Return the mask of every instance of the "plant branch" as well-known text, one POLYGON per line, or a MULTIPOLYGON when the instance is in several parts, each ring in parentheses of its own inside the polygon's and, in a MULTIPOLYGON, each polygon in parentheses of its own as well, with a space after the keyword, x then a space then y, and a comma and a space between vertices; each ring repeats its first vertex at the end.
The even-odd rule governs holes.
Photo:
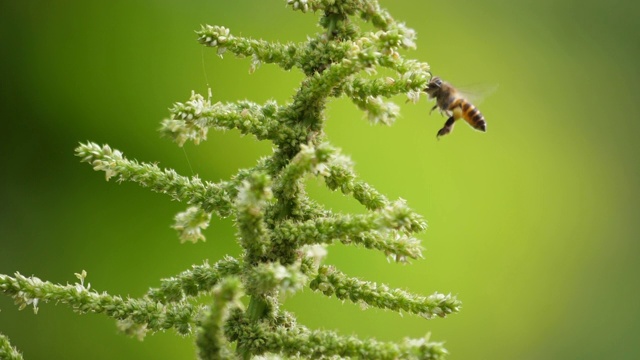
POLYGON ((187 297, 193 297, 209 291, 218 284, 221 279, 240 274, 241 270, 241 265, 237 260, 227 255, 224 259, 219 261, 212 266, 207 263, 198 266, 194 265, 191 269, 183 272, 174 277, 162 279, 160 288, 153 288, 148 291, 146 296, 152 300, 164 303, 177 302, 183 301, 187 297))
POLYGON ((230 33, 229 29, 222 26, 216 26, 206 25, 196 32, 200 43, 206 46, 218 48, 218 54, 222 56, 227 50, 239 57, 253 57, 255 61, 277 64, 286 70, 291 69, 298 61, 297 53, 300 48, 305 47, 291 43, 285 44, 274 43, 262 40, 257 40, 235 36, 230 33))
MULTIPOLYGON (((218 183, 204 182, 196 176, 191 178, 179 175, 172 169, 160 169, 156 164, 142 163, 125 158, 119 150, 113 150, 107 145, 101 146, 90 142, 76 147, 76 156, 81 157, 83 162, 90 163, 96 171, 105 171, 107 181, 113 177, 117 177, 118 182, 129 181, 135 182, 156 192, 168 195, 174 200, 187 202, 198 206, 206 212, 215 212, 221 217, 228 217, 234 209, 233 202, 237 194, 237 186, 252 172, 248 171, 241 171, 232 181, 222 181, 218 183)), ((261 169, 264 165, 259 164, 255 169, 261 169)))
POLYGON ((235 359, 229 345, 224 336, 223 328, 231 309, 243 307, 240 301, 241 291, 241 282, 236 278, 230 277, 225 279, 215 287, 212 293, 213 301, 212 305, 203 312, 197 325, 197 334, 196 343, 198 346, 198 354, 200 359, 205 360, 228 359, 235 359))
POLYGON ((371 339, 361 339, 351 336, 342 336, 330 331, 311 330, 299 325, 272 328, 266 323, 250 323, 240 314, 236 313, 229 318, 226 330, 227 335, 241 346, 248 349, 252 354, 257 355, 268 353, 278 353, 287 356, 299 356, 304 358, 315 359, 335 357, 347 357, 367 359, 442 359, 447 353, 441 343, 435 342, 429 342, 428 336, 421 339, 405 339, 403 343, 382 342, 371 339))
POLYGON ((81 314, 92 313, 101 313, 118 320, 129 320, 136 324, 143 325, 146 330, 157 331, 174 328, 181 334, 185 335, 191 333, 191 324, 198 308, 186 302, 166 304, 147 299, 124 298, 90 290, 90 283, 86 288, 83 281, 86 273, 81 278, 81 282, 69 285, 59 285, 44 281, 36 277, 26 277, 17 272, 14 277, 0 274, 0 291, 14 298, 21 310, 31 304, 37 313, 39 303, 52 301, 69 305, 75 311, 81 314))
POLYGON ((312 290, 319 291, 328 297, 333 295, 342 300, 348 299, 354 303, 362 303, 379 308, 392 310, 397 312, 404 311, 430 319, 435 316, 442 317, 460 311, 461 303, 454 296, 436 293, 427 297, 415 295, 398 289, 392 289, 385 285, 364 281, 349 277, 332 266, 321 266, 316 277, 311 281, 310 286, 312 290))
POLYGON ((23 360, 22 354, 13 346, 11 344, 6 336, 0 333, 0 359, 7 360, 23 360))

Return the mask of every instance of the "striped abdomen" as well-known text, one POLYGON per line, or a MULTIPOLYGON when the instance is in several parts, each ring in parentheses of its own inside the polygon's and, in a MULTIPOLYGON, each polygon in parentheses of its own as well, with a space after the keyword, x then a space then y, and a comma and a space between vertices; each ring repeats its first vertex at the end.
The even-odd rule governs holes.
POLYGON ((472 104, 465 99, 460 97, 454 100, 449 107, 449 110, 453 112, 455 118, 462 118, 470 124, 474 129, 485 132, 486 130, 486 123, 484 118, 480 111, 472 104), (459 107, 459 110, 455 109, 459 107))

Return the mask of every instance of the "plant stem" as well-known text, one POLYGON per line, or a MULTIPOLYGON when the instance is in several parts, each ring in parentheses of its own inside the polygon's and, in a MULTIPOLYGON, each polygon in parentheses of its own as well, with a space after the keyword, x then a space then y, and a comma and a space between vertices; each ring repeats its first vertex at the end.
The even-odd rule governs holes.
MULTIPOLYGON (((268 307, 268 303, 260 296, 256 295, 252 295, 246 313, 248 315, 248 319, 250 323, 255 323, 264 317, 265 314, 268 307)), ((247 347, 242 346, 238 346, 237 351, 238 355, 244 360, 249 360, 252 355, 250 351, 247 347)))

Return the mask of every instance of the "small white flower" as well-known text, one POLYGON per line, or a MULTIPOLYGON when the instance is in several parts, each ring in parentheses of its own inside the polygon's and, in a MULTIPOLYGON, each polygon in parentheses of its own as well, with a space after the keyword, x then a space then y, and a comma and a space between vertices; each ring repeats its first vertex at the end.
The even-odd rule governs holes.
POLYGON ((206 229, 208 226, 212 215, 197 207, 189 207, 186 211, 179 213, 175 216, 175 224, 171 227, 178 231, 181 242, 189 241, 194 243, 200 240, 204 241, 205 237, 202 233, 202 229, 206 229))
POLYGON ((317 266, 320 264, 327 254, 326 245, 317 244, 315 245, 307 245, 302 247, 301 249, 306 257, 313 259, 315 265, 317 266))
POLYGON ((411 90, 406 93, 408 100, 409 101, 415 104, 416 103, 420 100, 420 97, 422 92, 418 90, 411 90))

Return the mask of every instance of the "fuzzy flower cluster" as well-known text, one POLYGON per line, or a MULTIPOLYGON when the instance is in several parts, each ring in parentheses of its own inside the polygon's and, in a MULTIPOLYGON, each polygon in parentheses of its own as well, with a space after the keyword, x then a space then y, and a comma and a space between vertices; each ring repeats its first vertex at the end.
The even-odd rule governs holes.
MULTIPOLYGON (((392 124, 400 108, 385 99, 401 93, 416 102, 430 77, 428 64, 405 59, 399 51, 415 47, 415 31, 396 21, 373 0, 287 0, 293 10, 321 13, 321 32, 301 43, 274 43, 234 35, 227 27, 205 25, 197 33, 200 44, 215 48, 220 56, 228 53, 252 59, 251 71, 261 64, 276 64, 285 70, 298 69, 306 76, 288 103, 214 102, 210 92, 207 97, 193 93, 187 101, 176 103, 161 126, 161 133, 181 146, 187 141, 204 142, 209 130, 236 129, 259 140, 270 140, 274 146, 273 155, 260 159, 254 167, 240 170, 232 179, 215 183, 179 174, 173 170, 127 158, 121 151, 90 142, 77 147, 75 154, 109 179, 133 182, 186 204, 186 209, 175 216, 174 228, 182 242, 205 241, 204 232, 213 216, 233 218, 237 230, 235 239, 244 251, 237 256, 227 256, 213 264, 198 265, 163 281, 140 298, 124 298, 93 290, 85 283, 86 273, 75 274, 80 282, 60 286, 34 277, 0 275, 0 292, 10 295, 21 308, 52 302, 66 304, 79 313, 101 313, 118 320, 119 330, 142 339, 146 333, 174 329, 180 334, 194 336, 199 358, 208 359, 300 357, 305 358, 442 359, 447 353, 442 344, 426 337, 394 343, 341 335, 330 331, 309 329, 297 323, 294 315, 280 309, 285 294, 293 294, 307 288, 324 295, 360 305, 413 314, 429 319, 456 313, 462 304, 453 296, 437 293, 425 296, 348 276, 334 267, 322 264, 327 246, 338 242, 378 251, 391 260, 401 263, 422 258, 420 241, 414 236, 426 229, 426 221, 401 199, 390 200, 356 175, 351 160, 330 143, 323 132, 326 102, 343 95, 365 112, 372 123, 392 124), (331 211, 305 193, 305 179, 312 177, 322 178, 328 188, 357 200, 367 211, 362 214, 343 214, 331 211), (353 19, 354 15, 372 24, 375 31, 361 31, 353 19), (375 78, 377 67, 389 68, 397 75, 375 78), (201 295, 208 295, 209 301, 203 305, 201 295)), ((0 353, 21 358, 0 333, 0 353)))

